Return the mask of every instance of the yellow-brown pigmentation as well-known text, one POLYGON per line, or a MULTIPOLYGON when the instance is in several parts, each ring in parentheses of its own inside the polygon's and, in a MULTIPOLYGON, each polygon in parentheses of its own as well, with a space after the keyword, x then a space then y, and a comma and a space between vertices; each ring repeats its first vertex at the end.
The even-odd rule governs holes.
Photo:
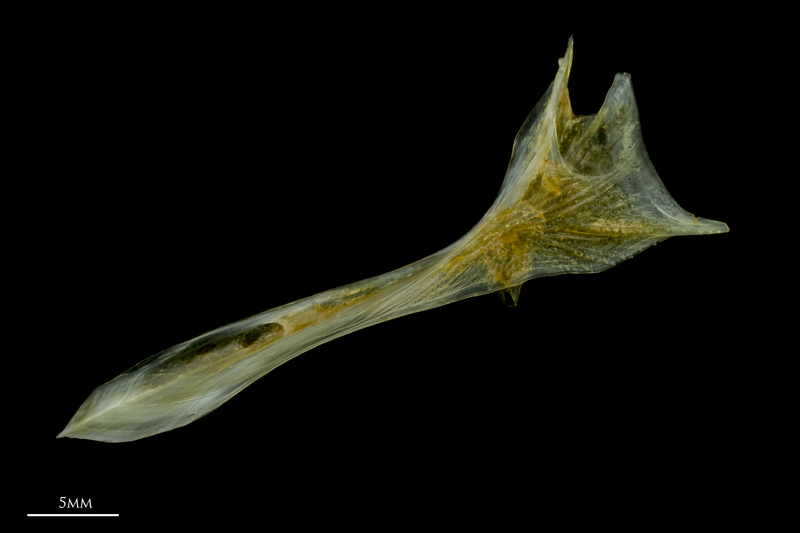
POLYGON ((561 61, 555 79, 534 108, 515 138, 508 170, 497 197, 490 210, 467 235, 441 251, 402 268, 305 298, 219 329, 155 355, 93 392, 60 435, 115 442, 135 440, 184 425, 212 411, 246 386, 288 360, 324 342, 397 317, 496 291, 507 305, 517 305, 523 281, 566 273, 598 272, 626 260, 668 236, 728 232, 725 223, 695 217, 678 206, 660 180, 645 151, 629 74, 617 74, 599 113, 587 116, 573 115, 566 85, 572 61, 572 39, 561 61))
POLYGON ((336 300, 323 303, 318 302, 313 305, 316 312, 324 316, 329 316, 337 313, 342 310, 352 306, 364 300, 377 292, 377 288, 373 287, 355 289, 352 293, 336 300))
POLYGON ((232 365, 260 351, 283 336, 284 328, 279 323, 267 323, 237 335, 221 337, 212 337, 189 344, 171 357, 164 360, 155 368, 150 380, 144 385, 144 389, 155 389, 165 380, 176 374, 186 375, 217 372, 228 366, 232 365))
POLYGON ((286 326, 286 334, 292 334, 297 333, 313 325, 318 324, 363 301, 378 292, 377 287, 357 287, 343 294, 341 292, 337 293, 337 297, 315 302, 310 308, 289 315, 285 318, 286 326))
MULTIPOLYGON (((450 286, 477 262, 482 264, 499 290, 518 285, 539 266, 543 268, 561 267, 568 271, 598 271, 613 265, 606 259, 608 251, 629 245, 633 241, 662 237, 670 234, 670 228, 641 217, 614 179, 618 173, 636 170, 634 155, 630 152, 632 128, 619 128, 613 141, 622 147, 616 158, 609 152, 608 117, 606 112, 587 117, 574 115, 568 110, 559 113, 558 143, 549 145, 547 137, 537 139, 540 145, 534 149, 541 155, 524 190, 510 206, 502 209, 484 221, 442 266, 441 280, 427 296, 432 299, 450 286)), ((613 121, 625 121, 624 112, 620 111, 613 121)), ((566 96, 561 105, 568 105, 569 101, 566 96)))

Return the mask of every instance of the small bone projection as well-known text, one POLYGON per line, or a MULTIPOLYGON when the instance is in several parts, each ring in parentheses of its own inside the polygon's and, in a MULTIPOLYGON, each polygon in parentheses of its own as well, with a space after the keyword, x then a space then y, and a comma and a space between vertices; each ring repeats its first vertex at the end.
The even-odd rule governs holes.
POLYGON ((471 297, 498 291, 507 305, 517 305, 520 286, 530 279, 567 273, 588 273, 606 270, 670 236, 727 233, 726 224, 696 217, 682 209, 670 196, 650 162, 642 140, 639 118, 629 75, 618 73, 599 112, 590 116, 573 115, 566 85, 574 56, 572 38, 562 59, 556 77, 529 115, 515 139, 508 170, 498 196, 482 219, 461 239, 437 253, 398 270, 305 298, 223 327, 156 354, 94 390, 58 436, 115 442, 136 440, 180 427, 200 418, 279 365, 323 343, 371 325, 471 297))

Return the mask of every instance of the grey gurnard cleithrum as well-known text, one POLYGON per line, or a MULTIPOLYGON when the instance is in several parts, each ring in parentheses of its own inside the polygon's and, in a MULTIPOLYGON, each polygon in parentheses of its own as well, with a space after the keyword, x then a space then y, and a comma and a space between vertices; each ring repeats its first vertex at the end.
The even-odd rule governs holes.
POLYGON ((586 116, 573 115, 566 85, 574 56, 571 37, 564 57, 560 59, 556 77, 527 118, 516 136, 508 169, 497 198, 480 221, 458 241, 435 254, 397 270, 299 300, 212 331, 156 354, 94 390, 58 436, 114 442, 132 441, 180 427, 202 417, 281 364, 327 341, 381 322, 498 290, 506 302, 515 306, 523 281, 565 273, 588 273, 604 271, 670 236, 727 233, 725 223, 695 217, 681 208, 667 192, 646 153, 629 74, 617 74, 599 112, 586 116))

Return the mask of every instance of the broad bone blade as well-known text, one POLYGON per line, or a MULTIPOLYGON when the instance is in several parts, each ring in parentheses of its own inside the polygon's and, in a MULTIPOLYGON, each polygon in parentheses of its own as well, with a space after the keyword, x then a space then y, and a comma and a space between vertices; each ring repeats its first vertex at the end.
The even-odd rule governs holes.
POLYGON ((599 112, 588 116, 573 115, 566 86, 574 52, 571 38, 564 58, 560 59, 557 76, 525 121, 514 142, 510 164, 499 195, 483 218, 462 238, 440 252, 398 270, 296 301, 210 332, 151 357, 94 390, 58 436, 116 442, 131 441, 177 428, 200 418, 279 365, 323 343, 377 323, 497 290, 509 305, 517 304, 521 283, 545 275, 600 272, 671 236, 722 233, 729 231, 724 223, 697 218, 682 209, 668 193, 645 152, 629 74, 618 74, 599 112))

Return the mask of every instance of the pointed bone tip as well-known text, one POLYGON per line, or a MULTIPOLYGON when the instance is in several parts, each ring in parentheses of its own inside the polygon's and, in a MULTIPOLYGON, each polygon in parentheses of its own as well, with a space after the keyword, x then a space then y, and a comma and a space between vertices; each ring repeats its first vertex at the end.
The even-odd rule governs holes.
POLYGON ((608 96, 616 92, 627 90, 631 92, 632 88, 631 75, 626 72, 620 72, 615 75, 614 80, 610 88, 606 97, 606 101, 604 101, 604 105, 611 105, 612 100, 608 96))
POLYGON ((697 225, 701 228, 703 234, 716 234, 727 233, 730 231, 728 226, 726 223, 719 221, 711 220, 703 218, 697 218, 697 225))
POLYGON ((58 439, 63 438, 80 439, 102 441, 107 440, 113 442, 112 440, 99 438, 95 435, 87 433, 82 431, 80 427, 76 427, 70 424, 55 437, 58 439))
POLYGON ((674 236, 682 235, 686 236, 695 235, 699 235, 720 234, 729 232, 729 227, 723 222, 698 217, 678 222, 673 228, 674 232, 674 236))
POLYGON ((571 68, 573 57, 573 41, 571 36, 568 42, 568 46, 564 56, 558 59, 559 73, 555 79, 559 79, 559 76, 562 76, 564 87, 566 84, 566 80, 568 79, 571 68))
POLYGON ((729 227, 722 222, 689 215, 685 217, 673 220, 669 223, 670 229, 667 236, 688 236, 699 235, 720 234, 729 232, 729 227))
POLYGON ((78 431, 76 431, 77 426, 74 422, 74 420, 70 420, 68 424, 64 428, 55 438, 74 438, 78 431))
POLYGON ((574 45, 573 36, 570 36, 568 43, 567 49, 562 59, 571 62, 572 57, 573 53, 573 49, 574 45))
POLYGON ((74 421, 75 420, 70 420, 68 424, 64 428, 55 438, 81 438, 81 426, 74 421))

